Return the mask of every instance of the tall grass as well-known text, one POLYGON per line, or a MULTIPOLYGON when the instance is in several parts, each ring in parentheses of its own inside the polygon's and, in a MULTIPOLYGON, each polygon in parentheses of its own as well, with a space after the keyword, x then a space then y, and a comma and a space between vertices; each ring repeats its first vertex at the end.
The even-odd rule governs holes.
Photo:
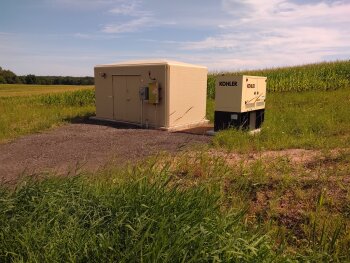
MULTIPOLYGON (((295 262, 347 262, 350 258, 350 238, 347 231, 350 224, 349 218, 341 212, 346 208, 343 196, 331 194, 346 186, 341 184, 350 170, 344 170, 334 178, 323 178, 322 173, 334 169, 320 164, 307 170, 282 158, 245 162, 245 158, 229 167, 223 158, 200 152, 177 156, 163 155, 148 160, 141 165, 101 170, 95 174, 81 174, 71 177, 52 177, 26 178, 11 188, 0 187, 0 262, 107 262, 295 262)), ((344 167, 350 157, 349 152, 332 160, 336 168, 344 167)))
POLYGON ((264 157, 252 158, 251 153, 240 156, 222 153, 212 151, 208 154, 201 153, 198 155, 190 154, 182 156, 179 161, 175 159, 175 170, 179 181, 185 185, 191 185, 206 184, 210 190, 217 183, 221 184, 222 205, 236 210, 248 208, 245 220, 247 225, 267 232, 274 242, 274 247, 287 257, 281 262, 289 262, 287 258, 292 258, 302 262, 348 262, 350 258, 350 238, 349 234, 350 218, 346 212, 348 199, 346 195, 339 194, 345 189, 349 189, 349 183, 343 183, 347 180, 350 169, 348 165, 350 158, 350 151, 346 150, 335 155, 325 152, 315 157, 315 163, 301 163, 289 160, 288 156, 276 157, 264 157))
POLYGON ((95 94, 94 90, 77 90, 79 91, 71 92, 67 92, 59 94, 55 94, 41 95, 39 98, 40 103, 44 104, 45 105, 59 105, 63 107, 66 106, 79 106, 94 105, 95 103, 95 94))
POLYGON ((36 132, 62 124, 75 118, 83 118, 92 115, 95 111, 95 106, 94 102, 95 98, 93 90, 88 89, 54 94, 31 96, 0 97, 0 142, 6 140, 15 138, 19 136, 36 132))
POLYGON ((138 168, 120 172, 113 172, 108 178, 101 176, 95 179, 82 176, 70 178, 50 178, 38 181, 34 180, 23 184, 12 191, 4 189, 0 190, 0 262, 161 262, 270 262, 275 256, 268 237, 255 231, 248 231, 243 219, 244 211, 221 211, 219 204, 219 192, 211 191, 203 187, 181 188, 169 183, 167 169, 156 175, 152 169, 143 172, 138 168))
POLYGON ((208 77, 208 98, 215 98, 215 81, 217 76, 221 74, 234 75, 239 75, 244 74, 248 75, 265 76, 268 78, 267 87, 267 92, 307 91, 316 90, 320 91, 333 90, 350 87, 350 61, 338 61, 334 62, 328 62, 313 64, 291 67, 276 68, 259 70, 235 72, 226 72, 211 74, 208 77))

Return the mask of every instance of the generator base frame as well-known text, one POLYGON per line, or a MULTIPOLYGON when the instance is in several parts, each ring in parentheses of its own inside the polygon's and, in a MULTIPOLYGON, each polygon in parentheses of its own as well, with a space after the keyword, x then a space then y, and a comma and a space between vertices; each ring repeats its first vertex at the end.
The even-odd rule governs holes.
POLYGON ((214 118, 215 119, 214 124, 214 132, 227 129, 232 128, 244 130, 253 130, 260 129, 262 124, 264 121, 265 109, 260 109, 262 110, 258 110, 246 112, 233 112, 215 111, 214 118))

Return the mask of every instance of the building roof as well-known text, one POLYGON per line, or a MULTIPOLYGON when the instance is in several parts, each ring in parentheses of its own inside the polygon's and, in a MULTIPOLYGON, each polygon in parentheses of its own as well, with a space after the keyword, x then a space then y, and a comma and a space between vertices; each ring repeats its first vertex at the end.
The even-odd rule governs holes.
POLYGON ((142 60, 126 61, 115 63, 98 65, 95 67, 111 67, 130 66, 150 65, 170 65, 187 67, 206 68, 205 66, 196 65, 192 64, 175 61, 171 60, 161 59, 154 59, 152 60, 142 60))

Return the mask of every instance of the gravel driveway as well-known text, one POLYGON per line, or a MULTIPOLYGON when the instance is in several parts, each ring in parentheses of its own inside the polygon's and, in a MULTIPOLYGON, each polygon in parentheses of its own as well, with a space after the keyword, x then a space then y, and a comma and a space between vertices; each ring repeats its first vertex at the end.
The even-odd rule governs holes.
POLYGON ((175 152, 189 145, 198 143, 203 144, 209 143, 212 139, 208 136, 191 134, 182 132, 172 133, 156 130, 119 128, 110 126, 90 124, 70 124, 42 133, 25 136, 8 143, 0 144, 0 181, 10 181, 15 180, 22 174, 32 174, 45 171, 52 171, 62 174, 66 174, 71 171, 82 165, 82 169, 93 171, 111 162, 122 163, 129 161, 137 160, 155 154, 160 151, 166 151, 175 152))

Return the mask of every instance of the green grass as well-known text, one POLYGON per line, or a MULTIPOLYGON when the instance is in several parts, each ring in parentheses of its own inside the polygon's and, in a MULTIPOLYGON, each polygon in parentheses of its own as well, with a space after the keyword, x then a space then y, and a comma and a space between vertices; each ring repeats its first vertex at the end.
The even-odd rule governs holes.
POLYGON ((95 110, 94 97, 94 90, 90 88, 85 89, 80 89, 76 91, 72 91, 32 96, 24 96, 2 97, 0 96, 0 142, 15 138, 22 135, 38 132, 68 122, 76 118, 84 118, 94 114, 95 110))
MULTIPOLYGON (((350 123, 349 62, 345 61, 246 73, 250 75, 265 75, 269 77, 266 117, 261 133, 253 136, 242 131, 230 130, 217 133, 213 140, 214 147, 204 148, 203 152, 195 153, 191 152, 175 156, 163 155, 148 160, 141 164, 125 167, 105 169, 92 174, 79 174, 72 177, 58 178, 50 174, 31 179, 26 177, 16 185, 0 187, 0 262, 103 262, 107 261, 126 262, 344 262, 350 262, 350 199, 349 195, 350 153, 350 123), (297 163, 291 161, 288 157, 252 158, 252 151, 277 150, 287 148, 302 148, 323 150, 312 161, 297 163), (245 153, 239 159, 232 158, 226 149, 245 153)), ((0 142, 69 122, 76 117, 84 118, 94 113, 94 91, 90 88, 84 90, 55 93, 46 90, 34 96, 25 87, 21 96, 0 86, 0 142)), ((213 121, 214 99, 208 99, 206 116, 213 121)), ((212 98, 214 93, 215 76, 211 75, 208 80, 208 95, 212 98)))
POLYGON ((239 75, 243 74, 257 76, 265 76, 268 78, 267 87, 268 92, 279 92, 294 91, 298 92, 303 91, 319 90, 320 91, 333 90, 350 87, 350 61, 339 61, 335 62, 328 62, 292 67, 288 67, 267 69, 250 71, 213 73, 208 76, 208 98, 215 98, 215 82, 217 75, 225 74, 230 75, 239 75))
POLYGON ((243 219, 244 211, 230 212, 221 212, 218 204, 219 194, 211 193, 204 187, 182 189, 169 185, 167 170, 150 181, 150 177, 146 178, 144 172, 151 173, 156 176, 150 167, 146 171, 132 170, 125 172, 113 172, 109 178, 103 177, 90 178, 81 176, 70 178, 52 178, 24 183, 14 191, 2 190, 0 194, 0 262, 180 262, 205 262, 209 261, 260 262, 273 258, 274 253, 266 236, 246 229, 243 219))
MULTIPOLYGON (((350 94, 349 89, 340 89, 333 91, 311 91, 307 92, 269 93, 267 96, 265 122, 262 127, 261 133, 253 136, 244 131, 236 130, 231 129, 217 133, 214 138, 214 145, 218 147, 224 147, 230 150, 242 151, 277 150, 289 148, 324 149, 350 147, 350 94)), ((213 101, 209 100, 210 110, 207 117, 213 121, 213 101)))
MULTIPOLYGON (((228 130, 218 133, 214 138, 214 146, 223 147, 230 150, 244 152, 266 150, 277 150, 291 148, 324 149, 350 147, 350 61, 339 61, 335 62, 322 63, 300 66, 240 72, 229 72, 224 74, 233 75, 242 74, 264 76, 268 76, 265 122, 259 135, 252 136, 243 131, 235 130, 228 130)), ((208 75, 208 88, 207 117, 212 123, 214 120, 214 113, 215 81, 218 74, 208 75)))
POLYGON ((0 187, 0 262, 106 262, 297 262, 346 262, 350 260, 350 238, 347 233, 350 225, 346 197, 334 193, 350 186, 344 180, 350 171, 348 167, 330 178, 323 175, 343 167, 350 159, 349 151, 335 157, 323 156, 333 165, 315 164, 306 170, 300 165, 294 165, 283 158, 265 161, 261 159, 247 163, 243 159, 233 166, 227 165, 223 158, 200 152, 176 156, 161 155, 141 165, 107 169, 94 174, 82 174, 71 177, 53 177, 25 178, 14 187, 0 187))
POLYGON ((93 90, 94 86, 84 86, 62 85, 36 85, 16 84, 0 84, 0 98, 3 97, 27 96, 28 96, 44 94, 49 94, 66 92, 70 91, 87 90, 93 90))

